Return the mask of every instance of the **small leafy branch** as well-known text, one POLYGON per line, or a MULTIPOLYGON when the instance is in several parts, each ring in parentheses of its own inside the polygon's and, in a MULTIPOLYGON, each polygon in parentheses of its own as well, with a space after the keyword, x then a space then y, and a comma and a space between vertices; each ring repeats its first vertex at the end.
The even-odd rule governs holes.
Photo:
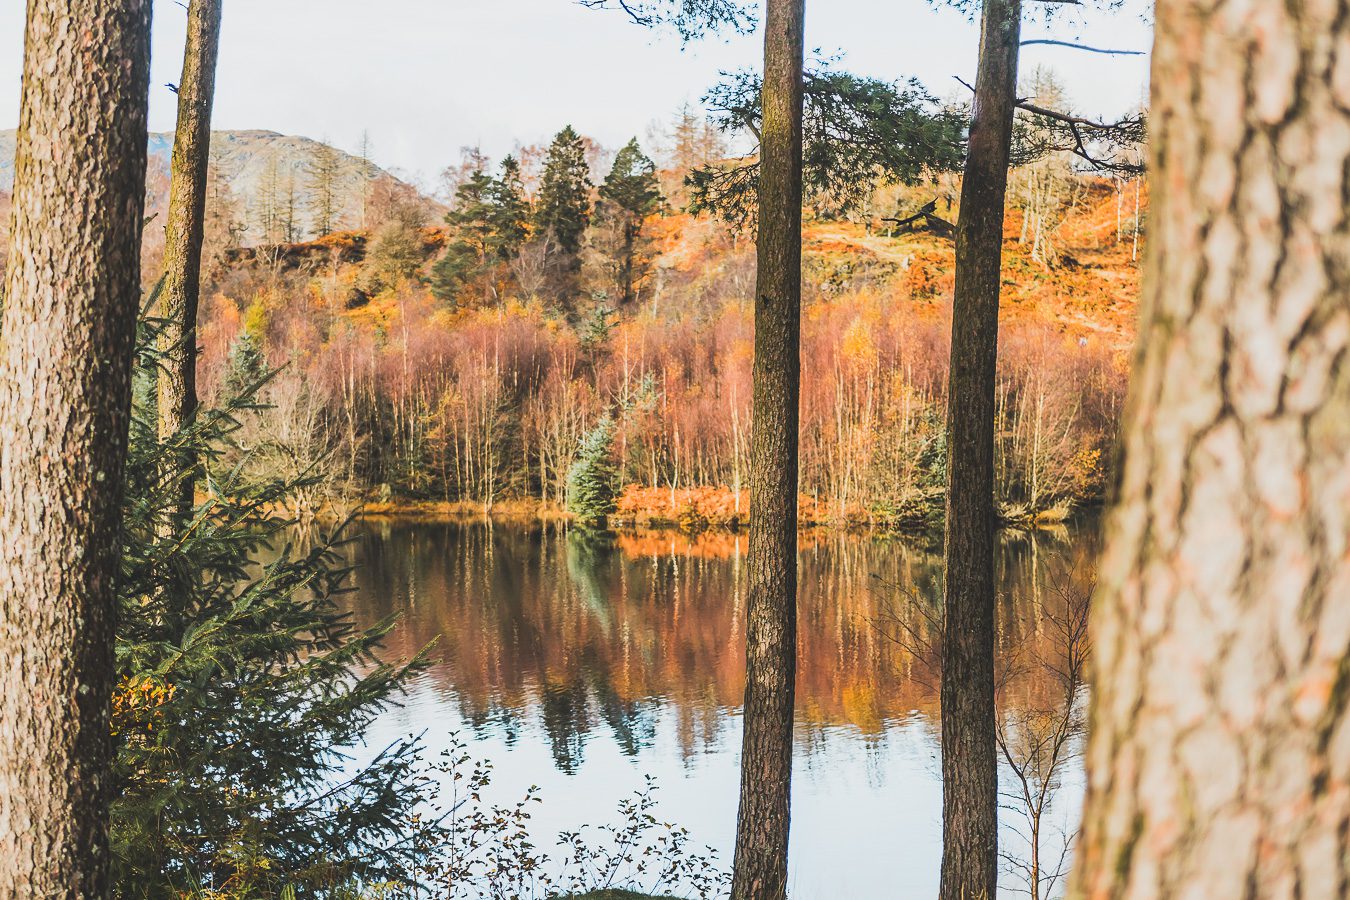
POLYGON ((540 900, 595 891, 625 890, 706 900, 725 896, 730 876, 720 868, 715 849, 694 847, 688 830, 657 818, 656 780, 648 776, 643 787, 619 803, 617 821, 560 833, 556 858, 535 844, 531 836, 534 807, 543 802, 538 787, 532 786, 514 804, 489 806, 483 798, 492 781, 492 764, 474 759, 458 735, 451 735, 451 744, 433 767, 447 788, 446 807, 440 815, 419 820, 417 882, 423 886, 418 895, 441 900, 540 900))

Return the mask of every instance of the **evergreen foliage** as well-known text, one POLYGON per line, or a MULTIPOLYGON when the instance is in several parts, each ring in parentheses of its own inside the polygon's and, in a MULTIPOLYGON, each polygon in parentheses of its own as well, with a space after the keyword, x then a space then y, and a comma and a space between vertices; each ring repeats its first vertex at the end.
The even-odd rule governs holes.
POLYGON ((642 218, 660 211, 663 200, 653 161, 644 154, 636 138, 632 138, 617 154, 609 174, 599 191, 600 197, 615 209, 642 218))
POLYGON ((491 197, 493 178, 480 170, 472 173, 456 192, 455 204, 445 218, 452 234, 445 253, 432 267, 429 285, 433 295, 443 302, 455 303, 466 285, 470 284, 487 269, 493 232, 491 197))
POLYGON ((607 517, 615 511, 618 473, 613 456, 615 433, 615 420, 607 415, 582 438, 575 461, 568 474, 567 485, 568 508, 584 526, 603 525, 607 517))
MULTIPOLYGON (((335 603, 348 578, 330 536, 297 547, 291 524, 272 515, 298 486, 295 482, 255 481, 223 461, 240 453, 233 440, 242 419, 257 411, 257 380, 236 390, 220 409, 204 409, 177 434, 162 443, 156 437, 153 374, 159 364, 153 334, 141 342, 125 499, 113 727, 116 749, 112 839, 114 879, 119 897, 158 898, 205 892, 218 897, 333 896, 347 884, 404 880, 408 862, 402 848, 409 817, 429 792, 426 781, 415 772, 416 746, 397 742, 364 766, 352 768, 343 750, 358 745, 368 724, 425 665, 422 656, 404 665, 385 662, 380 649, 393 621, 362 630, 335 603), (171 516, 186 446, 201 460, 207 495, 187 522, 171 516)), ((233 353, 238 381, 261 367, 247 335, 233 353)))
POLYGON ((608 271, 614 281, 621 304, 629 304, 635 300, 637 285, 649 273, 650 261, 642 235, 646 219, 663 208, 664 202, 654 163, 643 153, 635 137, 617 153, 612 169, 599 191, 600 201, 597 207, 597 223, 600 227, 598 243, 604 247, 609 260, 608 271))
POLYGON ((616 314, 614 309, 608 305, 604 298, 601 298, 582 322, 579 329, 581 348, 593 361, 597 355, 606 349, 616 324, 615 319, 616 314))
MULTIPOLYGON (((806 72, 804 91, 803 179, 808 198, 836 213, 849 212, 868 198, 878 182, 912 183, 935 174, 958 170, 963 163, 966 110, 942 106, 915 80, 894 83, 835 70, 827 59, 806 72)), ((701 167, 688 176, 692 212, 712 211, 736 225, 748 225, 754 217, 759 169, 757 160, 728 166, 715 164, 701 167)), ((728 131, 745 130, 758 139, 762 115, 761 98, 762 77, 757 71, 745 70, 730 75, 704 98, 716 124, 728 131)))
POLYGON ((580 251, 584 235, 590 221, 592 184, 583 141, 569 124, 556 135, 547 153, 534 223, 537 231, 548 236, 556 246, 559 253, 572 258, 580 251))
POLYGON ((598 9, 620 8, 636 23, 648 27, 671 27, 687 42, 708 34, 727 31, 739 34, 747 34, 754 30, 756 19, 753 13, 754 5, 736 0, 579 0, 585 6, 598 9))
POLYGON ((267 367, 265 356, 254 333, 246 328, 240 334, 232 346, 229 354, 224 385, 224 395, 231 397, 241 397, 251 391, 253 386, 263 382, 267 367))
POLYGON ((500 259, 508 260, 518 253, 528 236, 531 210, 523 182, 520 164, 513 155, 508 155, 501 163, 501 172, 490 188, 490 199, 489 220, 492 227, 492 248, 500 259))
MULTIPOLYGON (((481 170, 476 171, 457 189, 454 207, 444 218, 452 234, 445 253, 431 269, 430 287, 434 296, 446 303, 457 303, 467 287, 492 277, 502 266, 516 256, 528 235, 529 223, 529 205, 525 194, 519 166, 513 156, 503 159, 500 178, 493 178, 481 170)), ((495 284, 488 284, 488 293, 495 293, 495 284)))

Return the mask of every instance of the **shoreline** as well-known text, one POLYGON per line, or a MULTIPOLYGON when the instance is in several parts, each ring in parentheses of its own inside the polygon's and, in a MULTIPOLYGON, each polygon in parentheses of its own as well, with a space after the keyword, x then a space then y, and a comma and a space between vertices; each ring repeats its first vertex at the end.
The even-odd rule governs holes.
MULTIPOLYGON (((511 500, 487 506, 481 503, 457 501, 386 500, 353 505, 347 515, 320 514, 319 519, 341 520, 345 518, 373 522, 407 522, 431 524, 486 524, 515 526, 574 525, 575 518, 562 507, 536 500, 511 500)), ((748 533, 748 519, 714 520, 700 516, 671 515, 663 511, 611 516, 606 530, 625 532, 665 531, 696 535, 708 533, 742 535, 748 533)), ((832 519, 801 515, 798 522, 798 531, 828 531, 858 534, 920 536, 941 534, 943 525, 939 506, 935 515, 911 516, 891 521, 848 518, 832 519)), ((1092 498, 1034 513, 1018 510, 1000 510, 999 527, 1001 531, 1045 531, 1063 528, 1099 514, 1104 505, 1100 498, 1092 498)))

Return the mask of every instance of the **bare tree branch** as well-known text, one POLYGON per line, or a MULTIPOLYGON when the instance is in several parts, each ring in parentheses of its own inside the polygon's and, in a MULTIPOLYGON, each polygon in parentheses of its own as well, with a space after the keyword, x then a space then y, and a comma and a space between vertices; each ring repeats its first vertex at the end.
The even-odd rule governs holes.
MULTIPOLYGON (((1039 45, 1050 45, 1067 47, 1095 53, 1111 55, 1123 55, 1140 56, 1145 55, 1143 51, 1100 48, 1054 39, 1032 39, 1022 41, 1020 46, 1039 45)), ((1041 0, 1041 2, 1064 2, 1077 3, 1077 0, 1041 0)))
POLYGON ((883 217, 880 221, 893 223, 897 229, 904 229, 913 225, 921 219, 930 230, 941 237, 951 237, 955 235, 956 228, 954 224, 936 215, 937 199, 933 199, 917 212, 904 218, 894 217, 883 217))
MULTIPOLYGON (((1018 99, 1015 104, 1018 109, 1066 125, 1072 140, 1072 145, 1053 148, 1070 152, 1084 160, 1097 170, 1136 174, 1142 171, 1142 165, 1099 158, 1090 152, 1080 129, 1087 129, 1105 135, 1127 136, 1141 128, 1142 119, 1136 118, 1127 118, 1111 123, 1096 120, 1061 112, 1035 104, 1026 99, 1018 99)), ((954 76, 957 81, 973 92, 973 86, 958 76, 954 76)))

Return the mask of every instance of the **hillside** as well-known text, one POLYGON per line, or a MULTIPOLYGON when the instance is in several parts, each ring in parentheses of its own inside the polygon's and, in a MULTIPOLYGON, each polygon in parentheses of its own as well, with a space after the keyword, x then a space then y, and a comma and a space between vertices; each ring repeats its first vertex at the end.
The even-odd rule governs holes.
MULTIPOLYGON (((1004 324, 1043 322, 1076 339, 1100 344, 1120 352, 1133 345, 1141 270, 1132 241, 1117 239, 1117 202, 1109 181, 1090 182, 1077 204, 1065 214, 1056 231, 1061 256, 1053 266, 1034 259, 1030 244, 1020 240, 1024 212, 1016 207, 1009 209, 1005 224, 1004 288, 999 309, 1004 324)), ((888 236, 884 231, 849 223, 809 221, 804 230, 804 254, 808 268, 823 273, 873 268, 894 270, 896 283, 918 306, 934 315, 947 316, 954 283, 955 256, 953 240, 925 232, 888 236)))
MULTIPOLYGON (((318 151, 326 145, 312 139, 262 130, 214 131, 212 141, 212 165, 220 185, 234 197, 239 224, 244 227, 239 239, 247 244, 264 240, 258 221, 258 201, 269 188, 282 197, 278 202, 293 202, 303 217, 311 204, 311 176, 307 173, 318 151)), ((379 166, 334 148, 336 162, 335 191, 340 212, 339 223, 348 228, 361 226, 364 199, 368 185, 382 179, 398 180, 379 166)), ((174 136, 170 133, 153 133, 149 139, 149 213, 161 211, 167 195, 167 178, 174 136)), ((13 183, 16 130, 0 130, 0 192, 9 192, 13 183)))
MULTIPOLYGON (((1141 270, 1133 242, 1117 239, 1116 199, 1109 181, 1090 182, 1076 205, 1067 212, 1057 230, 1061 258, 1052 266, 1033 258, 1031 245, 1020 240, 1023 211, 1011 207, 1005 225, 1005 279, 1000 319, 1006 324, 1041 323, 1078 340, 1122 352, 1133 346, 1141 270)), ((824 295, 850 291, 864 283, 880 285, 884 294, 905 298, 910 309, 921 316, 946 320, 954 283, 954 245, 952 239, 924 231, 896 234, 886 232, 884 224, 807 219, 803 234, 807 286, 824 295)), ((676 212, 649 224, 656 245, 653 305, 660 305, 664 295, 678 294, 694 281, 736 280, 730 270, 743 263, 751 247, 743 240, 729 242, 716 223, 676 212)), ((369 234, 353 229, 324 239, 275 247, 241 248, 228 252, 222 260, 225 270, 263 265, 289 272, 314 273, 338 260, 341 280, 360 281, 369 234)), ((444 248, 450 235, 439 223, 425 229, 420 251, 424 264, 430 264, 444 248)))
MULTIPOLYGON (((229 250, 218 257, 202 310, 201 383, 209 396, 254 371, 260 357, 284 369, 258 434, 290 435, 273 465, 324 465, 332 480, 310 502, 341 505, 357 497, 384 500, 405 511, 409 502, 440 503, 478 511, 563 504, 569 470, 581 437, 611 418, 621 483, 620 521, 736 525, 744 517, 753 340, 754 245, 715 221, 677 213, 651 217, 643 226, 651 263, 635 302, 615 303, 606 280, 609 263, 595 232, 572 279, 559 289, 540 277, 531 244, 450 298, 434 291, 436 262, 450 258, 457 235, 442 225, 401 224, 397 216, 373 232, 343 231, 318 241, 229 250)), ((808 216, 804 236, 802 435, 803 520, 921 528, 938 512, 944 476, 943 425, 954 266, 954 242, 940 230, 891 234, 882 218, 866 223, 808 216)), ((1124 393, 1139 284, 1135 239, 1121 184, 1082 176, 1036 247, 1017 204, 1008 211, 999 383, 999 500, 1009 519, 1054 515, 1102 495, 1124 393)))

